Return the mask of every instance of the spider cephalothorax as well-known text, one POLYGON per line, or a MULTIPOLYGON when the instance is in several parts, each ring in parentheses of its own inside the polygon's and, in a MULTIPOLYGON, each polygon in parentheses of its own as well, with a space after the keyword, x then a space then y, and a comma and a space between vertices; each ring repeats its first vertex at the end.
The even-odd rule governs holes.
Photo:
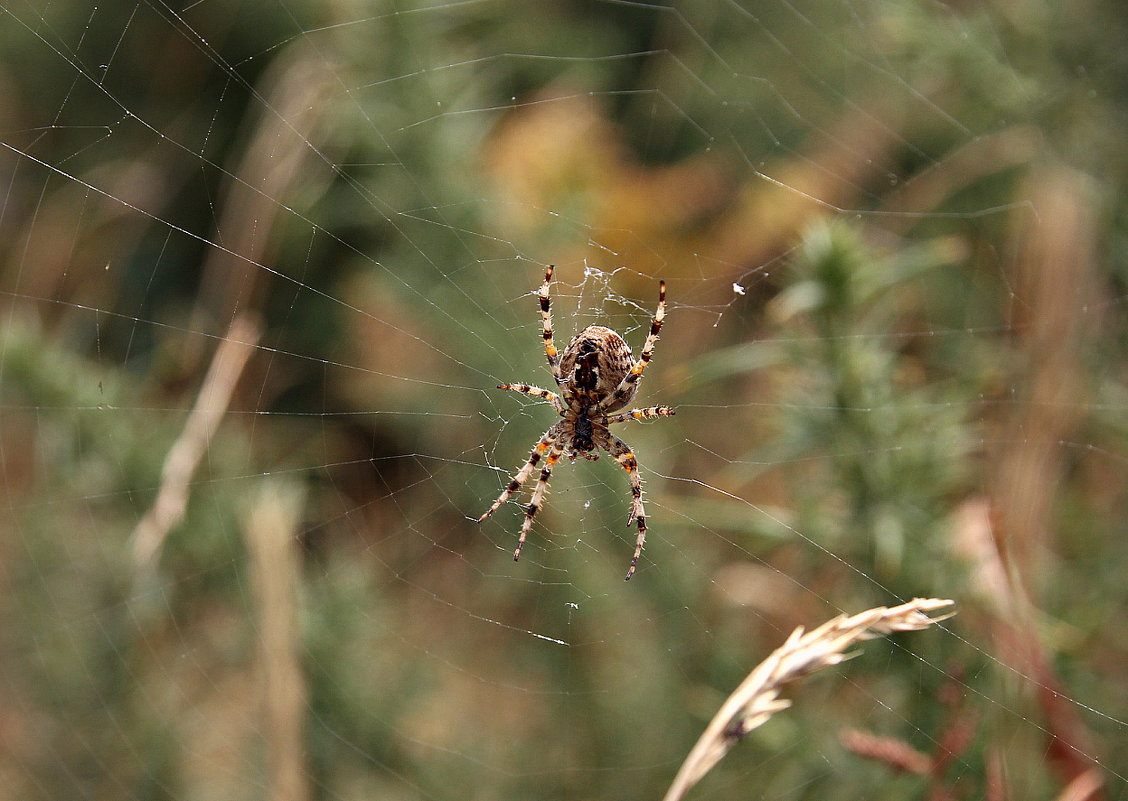
POLYGON ((526 384, 502 384, 498 389, 510 389, 549 401, 562 418, 544 434, 526 462, 491 507, 478 521, 483 522, 523 485, 544 456, 545 462, 525 514, 514 559, 518 559, 535 515, 543 503, 553 466, 565 452, 573 461, 577 456, 597 460, 599 447, 608 452, 629 472, 633 504, 628 522, 637 521, 638 533, 634 555, 625 579, 630 579, 636 569, 645 540, 646 528, 637 460, 624 441, 610 433, 608 425, 632 419, 639 420, 674 415, 670 407, 656 406, 614 414, 633 399, 658 337, 665 313, 665 283, 660 281, 658 306, 639 360, 634 362, 629 346, 617 332, 603 326, 591 326, 576 334, 560 356, 554 346, 549 295, 553 267, 549 266, 539 296, 546 356, 561 395, 526 384))

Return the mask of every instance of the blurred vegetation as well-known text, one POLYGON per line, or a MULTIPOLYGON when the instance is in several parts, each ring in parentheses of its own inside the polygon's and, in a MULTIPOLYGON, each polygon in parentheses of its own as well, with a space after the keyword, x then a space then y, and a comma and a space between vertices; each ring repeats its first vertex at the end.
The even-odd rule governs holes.
POLYGON ((1125 386, 1128 184, 1128 25, 1118 4, 718 3, 690 0, 669 7, 594 2, 389 4, 305 0, 268 4, 55 4, 0 8, 0 298, 0 457, 7 500, 0 577, 0 798, 659 798, 718 703, 793 627, 913 596, 954 597, 961 611, 946 629, 872 644, 841 672, 797 689, 795 707, 752 734, 691 797, 1057 799, 1093 780, 1097 799, 1126 795, 1128 687, 1125 386), (491 389, 501 380, 547 381, 534 292, 545 262, 556 262, 556 339, 597 321, 642 342, 660 276, 669 283, 670 314, 638 401, 677 406, 678 416, 621 433, 641 453, 651 530, 640 571, 628 584, 627 481, 609 460, 561 467, 519 565, 509 559, 519 522, 511 507, 473 525, 553 416, 544 408, 491 389), (184 520, 170 528, 154 565, 134 562, 132 532, 158 498, 166 456, 182 436, 219 341, 244 316, 260 321, 263 335, 191 480, 184 520), (288 496, 298 521, 277 531, 301 556, 287 597, 264 603, 262 560, 245 542, 271 491, 288 496), (863 729, 931 757, 933 776, 901 775, 839 742, 845 729, 863 729), (286 696, 302 711, 300 752, 280 752, 286 718, 264 717, 264 699, 286 696), (301 688, 268 668, 289 643, 301 665, 301 688))

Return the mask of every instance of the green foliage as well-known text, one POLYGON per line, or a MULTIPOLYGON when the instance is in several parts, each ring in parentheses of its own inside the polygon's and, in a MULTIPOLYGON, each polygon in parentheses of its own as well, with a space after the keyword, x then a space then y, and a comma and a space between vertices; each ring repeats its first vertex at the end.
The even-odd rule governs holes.
POLYGON ((825 460, 825 469, 802 476, 804 517, 799 528, 827 546, 879 585, 872 588, 899 598, 942 593, 953 577, 935 570, 952 501, 969 493, 973 438, 969 420, 976 391, 973 373, 936 381, 946 370, 927 346, 929 327, 906 302, 919 295, 929 270, 952 266, 941 242, 905 247, 883 256, 867 250, 849 229, 818 228, 808 234, 795 260, 796 278, 775 300, 777 314, 785 326, 779 334, 795 343, 786 349, 796 379, 781 422, 779 441, 788 459, 816 455, 825 460))

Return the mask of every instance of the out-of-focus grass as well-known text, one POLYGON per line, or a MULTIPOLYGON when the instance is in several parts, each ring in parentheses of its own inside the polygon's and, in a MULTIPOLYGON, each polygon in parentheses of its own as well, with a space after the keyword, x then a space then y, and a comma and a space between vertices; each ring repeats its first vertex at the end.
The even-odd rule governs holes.
POLYGON ((247 797, 264 795, 271 734, 261 717, 255 593, 241 531, 264 471, 285 472, 302 486, 298 645, 306 682, 306 770, 314 797, 657 797, 718 702, 790 627, 826 619, 826 605, 849 610, 924 594, 958 599, 954 633, 867 652, 850 666, 850 682, 813 682, 791 712, 756 733, 705 782, 702 792, 812 798, 925 797, 926 779, 891 775, 838 745, 842 728, 873 726, 931 755, 958 742, 942 780, 962 796, 988 795, 996 779, 1021 798, 1052 798, 1092 757, 1126 765, 1124 608, 1125 298, 1123 17, 1112 3, 1073 13, 1029 5, 956 9, 912 3, 763 9, 760 28, 737 10, 684 2, 679 16, 631 6, 495 3, 372 17, 359 6, 287 3, 295 18, 203 4, 184 11, 215 57, 150 7, 53 5, 38 33, 3 16, 4 141, 73 177, 50 173, 6 150, 1 280, 6 296, 0 390, 9 536, 4 541, 0 776, 9 797, 247 797), (530 259, 561 262, 557 325, 562 338, 604 311, 640 342, 657 275, 670 282, 671 313, 642 395, 680 407, 678 418, 622 432, 642 453, 652 531, 643 571, 624 588, 626 479, 610 464, 564 466, 519 570, 506 572, 519 517, 506 508, 488 528, 471 526, 505 477, 461 463, 515 468, 553 415, 492 393, 492 378, 544 382, 530 259), (157 572, 138 579, 130 568, 128 535, 155 495, 161 467, 234 308, 261 312, 268 332, 194 483, 186 522, 170 535, 157 572), (638 274, 618 273, 614 289, 641 309, 609 306, 577 276, 593 238, 638 274), (743 265, 747 292, 717 320, 703 313, 733 300, 717 292, 711 265, 743 265), (482 620, 565 637, 572 647, 553 646, 482 620), (418 124, 445 109, 501 109, 513 110, 418 124), (808 199, 891 214, 848 218, 808 199), (582 58, 652 48, 643 59, 582 58), (928 96, 925 104, 906 101, 905 81, 928 96), (583 613, 561 618, 579 588, 583 613), (113 62, 101 92, 93 66, 113 62), (1085 704, 1051 704, 1048 688, 1085 704), (86 184, 152 213, 136 214, 86 184))

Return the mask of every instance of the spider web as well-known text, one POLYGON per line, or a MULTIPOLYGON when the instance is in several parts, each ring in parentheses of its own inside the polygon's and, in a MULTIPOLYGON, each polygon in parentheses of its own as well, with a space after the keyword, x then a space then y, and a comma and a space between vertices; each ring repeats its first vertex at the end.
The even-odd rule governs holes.
POLYGON ((1046 9, 891 2, 644 3, 342 2, 41 4, 0 1, 0 270, 0 453, 5 495, 0 781, 5 798, 659 798, 723 697, 796 627, 921 595, 956 599, 961 613, 938 629, 874 644, 835 674, 792 688, 796 705, 753 733, 694 792, 701 797, 1128 798, 1124 593, 1123 258, 1117 254, 1124 92, 1115 79, 1120 16, 1110 4, 1063 22, 1046 9), (673 405, 678 416, 615 427, 640 457, 649 533, 637 574, 623 582, 634 544, 627 477, 611 458, 560 464, 518 563, 511 557, 533 480, 482 525, 475 523, 556 418, 549 405, 493 387, 517 381, 553 388, 541 341, 537 291, 549 262, 557 346, 592 323, 614 327, 639 353, 663 279, 668 285, 666 324, 633 406, 673 405))

